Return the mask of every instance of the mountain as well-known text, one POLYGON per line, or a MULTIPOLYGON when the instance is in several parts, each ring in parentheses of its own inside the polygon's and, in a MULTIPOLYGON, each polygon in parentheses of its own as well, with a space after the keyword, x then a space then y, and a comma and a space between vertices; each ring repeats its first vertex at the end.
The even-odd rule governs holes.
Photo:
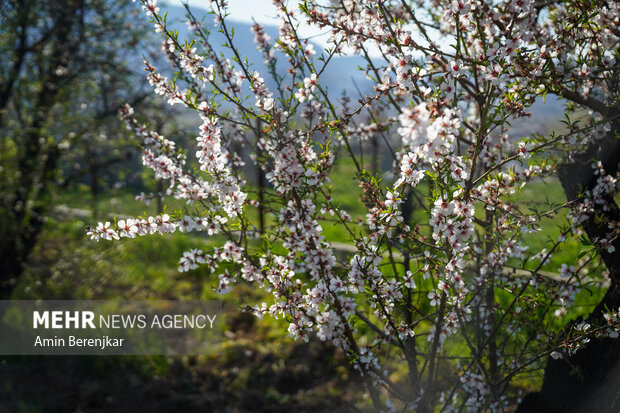
MULTIPOLYGON (((372 90, 372 84, 358 67, 365 67, 365 60, 358 56, 334 56, 321 76, 319 81, 322 86, 326 87, 332 99, 341 96, 343 92, 350 96, 354 102, 359 96, 358 88, 365 94, 372 90)), ((563 113, 563 103, 559 98, 549 95, 544 102, 541 98, 531 107, 532 117, 513 122, 510 135, 516 138, 521 138, 534 133, 544 132, 551 126, 556 126, 563 113)), ((234 43, 242 57, 252 64, 251 69, 259 71, 272 92, 276 91, 275 83, 268 74, 267 69, 263 61, 262 53, 258 51, 254 42, 254 35, 250 29, 252 24, 236 21, 230 21, 227 26, 234 29, 234 43)), ((179 6, 162 6, 168 13, 168 23, 179 32, 179 40, 193 38, 193 34, 185 22, 186 9, 179 6)), ((217 51, 232 59, 233 55, 232 51, 223 45, 226 41, 224 36, 213 24, 213 16, 201 9, 196 8, 191 10, 197 17, 204 13, 203 25, 211 25, 211 44, 217 51)), ((286 55, 276 50, 278 60, 277 73, 286 73, 288 68, 286 55)), ((272 45, 278 33, 278 28, 274 26, 265 26, 265 31, 271 38, 272 45)), ((316 59, 324 50, 318 45, 313 43, 316 52, 315 60, 318 69, 323 64, 316 59)))
MULTIPOLYGON (((355 84, 364 92, 372 89, 372 84, 366 78, 362 71, 357 70, 358 66, 365 66, 365 60, 358 56, 348 57, 341 57, 335 56, 329 63, 326 70, 322 74, 320 78, 320 84, 328 90, 331 97, 339 97, 344 91, 355 99, 359 96, 355 84)), ((261 52, 257 50, 250 23, 235 21, 229 21, 227 27, 234 29, 234 44, 242 57, 252 64, 251 69, 259 72, 272 92, 276 90, 275 82, 270 78, 261 52)), ((175 6, 162 6, 162 10, 168 11, 168 24, 179 32, 179 40, 195 38, 193 34, 186 24, 186 11, 183 7, 175 6)), ((235 54, 227 47, 223 46, 226 42, 225 36, 213 25, 213 16, 207 14, 204 10, 196 8, 191 11, 198 17, 204 12, 205 17, 202 23, 210 28, 210 42, 215 50, 231 59, 235 54)), ((276 73, 286 73, 288 67, 286 55, 276 50, 278 60, 276 73)), ((274 26, 265 26, 265 31, 271 38, 272 45, 278 34, 278 28, 274 26)), ((319 69, 323 64, 316 59, 324 50, 319 46, 311 41, 316 52, 315 59, 315 66, 319 69)))

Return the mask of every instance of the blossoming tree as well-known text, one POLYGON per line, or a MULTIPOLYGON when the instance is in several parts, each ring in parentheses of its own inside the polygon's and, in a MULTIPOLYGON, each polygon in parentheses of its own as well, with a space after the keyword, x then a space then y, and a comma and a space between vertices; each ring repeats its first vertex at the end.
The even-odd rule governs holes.
MULTIPOLYGON (((179 272, 203 268, 219 294, 229 293, 237 283, 252 283, 266 291, 267 301, 246 306, 258 317, 270 316, 286 318, 291 338, 307 340, 314 335, 343 349, 364 380, 374 408, 420 411, 501 411, 518 397, 510 385, 531 369, 540 369, 547 356, 580 368, 579 355, 603 343, 610 361, 617 357, 620 268, 618 261, 618 208, 614 200, 618 159, 618 54, 620 3, 601 1, 381 1, 307 1, 300 4, 272 1, 280 22, 278 39, 271 39, 259 24, 253 26, 257 48, 263 53, 266 70, 262 74, 239 53, 228 17, 226 0, 210 1, 215 20, 211 28, 223 34, 232 59, 218 53, 209 38, 209 27, 187 10, 195 40, 180 39, 153 0, 143 0, 143 8, 165 40, 164 51, 179 70, 173 81, 146 60, 147 76, 156 93, 197 113, 202 120, 193 162, 170 140, 139 124, 131 107, 125 105, 121 116, 143 141, 143 162, 170 185, 169 195, 186 200, 192 215, 174 214, 101 223, 88 231, 90 238, 111 240, 159 233, 203 231, 226 241, 206 251, 193 248, 179 259, 179 272), (356 102, 335 99, 320 81, 333 58, 353 53, 366 59, 364 70, 374 88, 356 102), (562 131, 515 137, 513 123, 530 116, 530 105, 551 93, 569 102, 562 131), (353 166, 366 214, 355 217, 334 200, 341 189, 331 185, 330 172, 342 161, 353 166), (523 203, 522 192, 552 175, 560 177, 567 201, 551 205, 523 203), (574 301, 582 289, 596 284, 596 268, 606 266, 608 291, 589 317, 574 301), (370 138, 378 138, 393 162, 392 174, 370 173, 361 153, 370 138), (561 235, 548 240, 545 250, 529 250, 526 241, 553 217, 561 235), (303 23, 329 32, 329 48, 319 51, 298 33, 303 23), (576 238, 582 241, 571 262, 558 263, 554 256, 576 238), (340 227, 350 248, 340 253, 324 229, 340 227), (582 317, 564 327, 566 317, 582 317), (555 267, 557 277, 542 270, 555 267), (258 169, 259 180, 247 174, 258 169), (284 60, 289 70, 279 70, 284 60)), ((540 410, 554 398, 544 392, 559 370, 549 361, 542 394, 526 401, 540 410)))

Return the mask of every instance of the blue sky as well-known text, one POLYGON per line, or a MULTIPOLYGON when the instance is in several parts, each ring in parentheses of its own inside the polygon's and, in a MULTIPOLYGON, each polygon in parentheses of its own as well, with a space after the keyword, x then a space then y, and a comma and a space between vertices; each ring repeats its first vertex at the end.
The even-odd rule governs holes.
MULTIPOLYGON (((229 19, 239 21, 248 22, 252 22, 253 19, 260 24, 267 25, 278 26, 279 20, 276 16, 276 10, 271 0, 228 0, 229 19)), ((305 37, 312 37, 312 42, 326 48, 329 35, 329 29, 320 30, 305 24, 305 20, 301 18, 301 25, 299 29, 300 36, 305 37)), ((184 3, 188 3, 192 9, 199 8, 205 10, 210 9, 209 0, 160 0, 162 11, 165 10, 165 4, 176 5, 180 6, 184 3)), ((289 1, 290 5, 298 3, 295 1, 289 1)), ((297 9, 298 16, 301 16, 301 12, 297 9)))
MULTIPOLYGON (((271 0, 229 0, 228 7, 231 14, 230 18, 240 21, 251 22, 253 17, 258 22, 262 24, 268 24, 277 25, 277 19, 273 17, 276 15, 275 9, 271 0)), ((186 1, 178 0, 166 0, 165 3, 173 5, 182 5, 185 1, 193 8, 209 9, 209 4, 208 0, 190 0, 186 1)))

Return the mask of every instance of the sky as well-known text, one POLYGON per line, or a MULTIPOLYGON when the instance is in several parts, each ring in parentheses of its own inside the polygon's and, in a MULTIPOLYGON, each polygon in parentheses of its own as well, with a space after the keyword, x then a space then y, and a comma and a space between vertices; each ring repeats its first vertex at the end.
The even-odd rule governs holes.
MULTIPOLYGON (((277 20, 274 16, 276 15, 276 11, 271 0, 229 0, 228 5, 231 19, 246 22, 252 22, 252 18, 262 24, 266 24, 277 25, 277 20)), ((166 4, 176 5, 180 6, 186 2, 193 8, 209 9, 208 0, 165 0, 166 4)))
MULTIPOLYGON (((251 23, 255 20, 257 22, 264 25, 278 26, 279 20, 276 16, 276 9, 271 0, 228 0, 228 8, 230 14, 228 18, 235 21, 239 21, 251 23)), ((299 30, 300 37, 312 37, 313 42, 323 47, 326 47, 329 34, 327 29, 322 30, 306 25, 303 19, 299 19, 302 23, 299 30)), ((192 9, 199 8, 205 10, 210 10, 209 0, 162 0, 160 3, 180 6, 184 3, 188 3, 192 9)), ((297 16, 302 16, 301 11, 297 10, 297 16)), ((292 4, 297 2, 289 2, 292 4)))

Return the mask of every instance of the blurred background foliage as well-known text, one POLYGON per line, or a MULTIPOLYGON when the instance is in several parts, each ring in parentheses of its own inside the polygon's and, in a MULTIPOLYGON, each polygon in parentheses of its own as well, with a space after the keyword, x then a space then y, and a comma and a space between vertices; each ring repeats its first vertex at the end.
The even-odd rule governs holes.
POLYGON ((146 40, 137 12, 129 9, 129 5, 115 4, 105 0, 69 0, 65 2, 22 0, 4 1, 1 10, 0 55, 0 162, 0 230, 3 235, 0 244, 0 253, 3 257, 0 280, 0 297, 9 297, 37 240, 58 191, 67 188, 84 176, 89 176, 94 194, 99 191, 99 170, 113 171, 118 163, 130 157, 130 152, 124 149, 132 139, 121 130, 116 113, 121 99, 136 102, 143 101, 146 96, 139 74, 127 65, 127 55, 137 48, 142 49, 146 40))
MULTIPOLYGON (((138 193, 161 193, 164 187, 140 166, 138 143, 121 123, 116 112, 123 102, 130 102, 153 128, 183 141, 196 120, 189 120, 156 100, 143 75, 142 54, 157 51, 160 39, 150 35, 139 7, 130 2, 103 0, 8 0, 0 3, 0 299, 216 299, 206 274, 197 271, 181 275, 176 269, 181 252, 215 240, 181 234, 164 237, 149 237, 121 243, 94 243, 85 238, 85 225, 122 215, 140 216, 182 206, 178 204, 165 205, 157 198, 149 205, 133 201, 138 193)), ((208 357, 0 357, 0 412, 203 411, 353 410, 347 401, 358 398, 341 354, 320 342, 293 344, 275 319, 257 323, 238 306, 249 298, 259 299, 249 285, 224 298, 227 306, 225 340, 221 355, 208 357)))

